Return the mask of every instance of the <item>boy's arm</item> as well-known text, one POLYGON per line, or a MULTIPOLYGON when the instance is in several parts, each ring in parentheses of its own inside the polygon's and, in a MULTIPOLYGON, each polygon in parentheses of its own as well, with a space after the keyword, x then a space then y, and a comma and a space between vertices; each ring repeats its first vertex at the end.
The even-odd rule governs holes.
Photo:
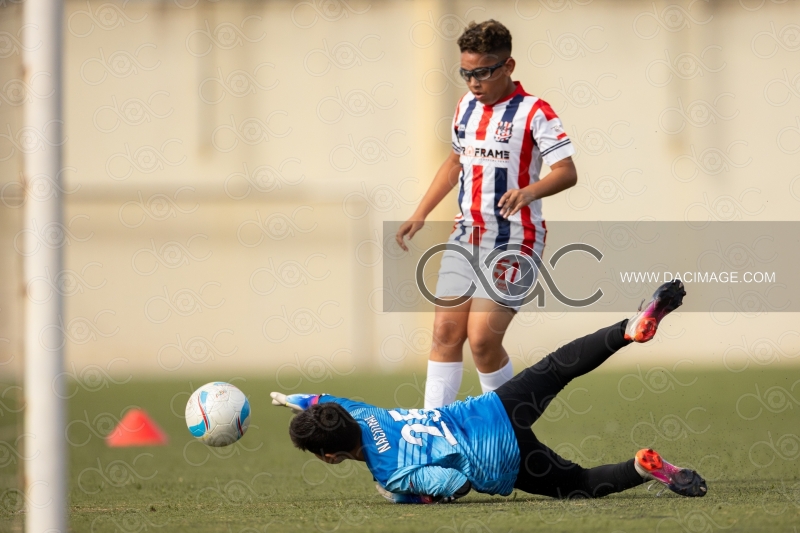
POLYGON ((380 495, 393 503, 404 504, 422 504, 445 503, 451 503, 456 500, 467 495, 471 489, 471 483, 468 481, 451 496, 447 497, 412 494, 394 493, 388 491, 378 484, 375 486, 380 495))
POLYGON ((441 165, 427 191, 413 215, 401 225, 396 234, 396 241, 403 250, 409 251, 404 241, 406 234, 410 240, 418 230, 422 228, 425 219, 458 182, 461 168, 460 155, 453 151, 441 165))
POLYGON ((277 392, 271 392, 272 404, 278 406, 282 406, 290 408, 295 413, 299 413, 307 409, 311 406, 317 404, 321 395, 319 394, 295 394, 287 395, 277 392))
POLYGON ((497 204, 500 208, 500 215, 507 218, 516 213, 535 200, 556 194, 573 186, 577 183, 577 172, 571 156, 576 152, 568 135, 564 130, 560 119, 546 102, 540 100, 531 121, 530 132, 539 149, 543 162, 551 167, 551 172, 540 180, 520 189, 508 190, 497 204))
POLYGON ((387 499, 391 499, 397 503, 436 503, 440 501, 451 501, 467 494, 472 487, 466 476, 458 470, 436 466, 421 466, 412 470, 399 478, 390 480, 384 489, 394 495, 394 498, 389 498, 384 494, 387 499), (421 501, 417 501, 412 496, 418 496, 421 501))
POLYGON ((570 156, 551 165, 551 172, 542 179, 523 188, 510 190, 505 193, 497 205, 501 207, 500 215, 507 218, 535 200, 556 194, 573 186, 577 183, 577 171, 570 156))
POLYGON ((412 218, 416 217, 423 219, 427 217, 430 213, 453 188, 457 184, 461 168, 460 159, 460 155, 455 152, 451 152, 439 168, 430 186, 416 210, 412 218))

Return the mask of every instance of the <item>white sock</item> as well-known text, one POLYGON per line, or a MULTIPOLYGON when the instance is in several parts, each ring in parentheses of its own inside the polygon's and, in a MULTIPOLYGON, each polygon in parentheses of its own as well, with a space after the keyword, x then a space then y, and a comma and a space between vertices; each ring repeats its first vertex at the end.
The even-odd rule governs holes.
POLYGON ((643 479, 647 480, 651 479, 651 477, 647 471, 642 468, 639 464, 639 463, 635 458, 634 463, 635 469, 637 472, 643 479))
POLYGON ((463 372, 463 362, 440 362, 428 360, 427 377, 425 387, 424 408, 431 409, 442 407, 451 403, 455 400, 461 384, 463 372))
POLYGON ((495 390, 508 381, 514 376, 512 361, 509 359, 506 365, 494 372, 488 373, 483 373, 478 370, 478 375, 482 390, 484 393, 495 390))

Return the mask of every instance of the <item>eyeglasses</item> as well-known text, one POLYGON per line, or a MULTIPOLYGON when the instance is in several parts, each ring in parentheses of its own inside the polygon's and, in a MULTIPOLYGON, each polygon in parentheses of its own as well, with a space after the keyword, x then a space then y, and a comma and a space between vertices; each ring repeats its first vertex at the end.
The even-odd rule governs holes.
POLYGON ((461 68, 459 70, 461 77, 468 82, 472 76, 477 80, 482 81, 488 80, 496 70, 503 66, 511 58, 508 58, 492 66, 476 68, 472 70, 468 70, 461 68))

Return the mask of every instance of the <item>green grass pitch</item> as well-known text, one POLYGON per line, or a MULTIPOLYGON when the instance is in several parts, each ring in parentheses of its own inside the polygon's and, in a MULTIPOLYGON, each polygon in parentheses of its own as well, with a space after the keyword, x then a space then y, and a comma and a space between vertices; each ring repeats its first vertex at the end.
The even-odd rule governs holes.
MULTIPOLYGON (((653 446, 672 462, 697 468, 708 480, 709 492, 705 498, 691 499, 642 487, 598 500, 559 501, 518 492, 507 498, 473 493, 455 505, 393 506, 379 497, 363 464, 326 465, 292 448, 287 432, 290 411, 270 405, 269 392, 280 388, 273 380, 216 376, 234 382, 249 396, 253 410, 250 429, 240 443, 223 449, 210 449, 192 440, 181 416, 190 390, 209 380, 135 381, 94 387, 73 382, 69 404, 70 478, 70 522, 73 532, 169 532, 178 531, 247 533, 281 531, 387 531, 451 533, 503 533, 518 531, 699 533, 746 531, 800 532, 800 370, 752 367, 741 373, 700 371, 685 363, 675 371, 647 365, 632 373, 597 372, 572 382, 534 427, 538 437, 565 456, 586 466, 629 459, 640 447, 653 446), (170 444, 164 447, 108 449, 102 438, 129 405, 145 408, 169 434, 170 444)), ((382 406, 421 407, 421 375, 387 376, 337 376, 315 384, 301 375, 293 382, 281 375, 283 385, 299 385, 290 392, 321 392, 358 397, 382 406)), ((16 442, 20 429, 10 383, 0 384, 0 531, 21 531, 23 518, 19 468, 24 452, 16 442)), ((477 390, 477 380, 467 375, 461 391, 477 390)))

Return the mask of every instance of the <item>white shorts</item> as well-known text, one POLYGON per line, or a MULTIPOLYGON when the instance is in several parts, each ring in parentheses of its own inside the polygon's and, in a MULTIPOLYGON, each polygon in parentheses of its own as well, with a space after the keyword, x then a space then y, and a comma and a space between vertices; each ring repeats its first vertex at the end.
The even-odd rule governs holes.
POLYGON ((532 262, 512 255, 501 254, 499 258, 491 260, 487 268, 485 259, 491 250, 481 249, 480 260, 475 267, 464 255, 456 251, 447 250, 443 253, 435 293, 436 298, 454 298, 468 294, 471 285, 474 284, 475 288, 471 297, 492 300, 515 311, 527 302, 526 298, 536 282, 537 271, 532 262), (477 270, 483 271, 483 277, 490 286, 488 291, 478 276, 477 270))

